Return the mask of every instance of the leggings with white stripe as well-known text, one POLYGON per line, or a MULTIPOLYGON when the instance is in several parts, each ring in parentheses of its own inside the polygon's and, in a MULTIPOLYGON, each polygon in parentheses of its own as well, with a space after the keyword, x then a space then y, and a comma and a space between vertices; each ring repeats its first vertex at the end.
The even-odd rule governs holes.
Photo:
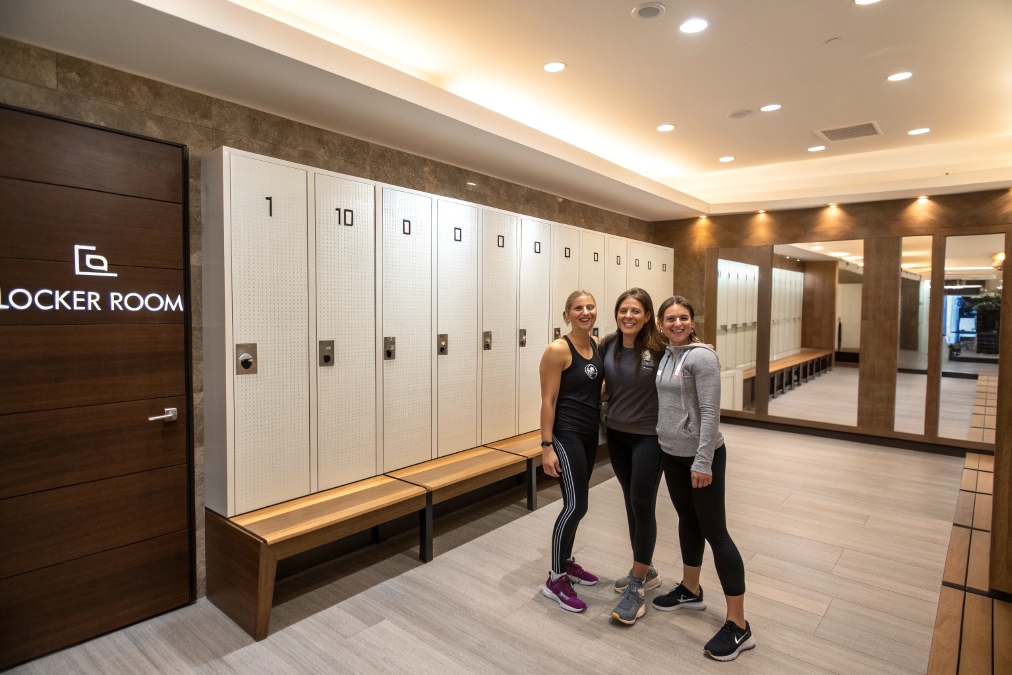
POLYGON ((557 574, 565 573, 565 563, 571 557, 578 525, 588 510, 589 483, 598 447, 598 432, 584 433, 556 429, 553 434, 554 447, 559 459, 561 470, 559 479, 563 500, 563 508, 554 526, 552 540, 552 571, 557 574))

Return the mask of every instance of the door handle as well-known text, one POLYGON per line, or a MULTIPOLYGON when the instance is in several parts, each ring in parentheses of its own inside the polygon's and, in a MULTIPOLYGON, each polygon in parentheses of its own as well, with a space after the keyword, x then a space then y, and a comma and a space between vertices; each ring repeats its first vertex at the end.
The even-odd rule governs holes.
POLYGON ((492 349, 492 331, 485 331, 483 334, 483 350, 487 351, 492 349))
POLYGON ((148 421, 176 421, 178 417, 177 408, 165 408, 165 413, 161 415, 152 416, 148 418, 148 421))

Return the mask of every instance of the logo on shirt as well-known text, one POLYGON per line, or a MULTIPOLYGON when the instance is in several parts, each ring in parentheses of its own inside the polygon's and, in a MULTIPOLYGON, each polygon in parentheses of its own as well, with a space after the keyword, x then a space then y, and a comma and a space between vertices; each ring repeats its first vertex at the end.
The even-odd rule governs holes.
POLYGON ((590 379, 595 379, 598 375, 598 370, 596 366, 592 364, 585 365, 585 372, 590 379))

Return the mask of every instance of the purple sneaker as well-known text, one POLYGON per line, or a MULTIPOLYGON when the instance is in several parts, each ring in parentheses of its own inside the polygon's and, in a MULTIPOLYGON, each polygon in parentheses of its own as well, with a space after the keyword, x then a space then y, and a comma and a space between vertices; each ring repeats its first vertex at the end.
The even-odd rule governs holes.
POLYGON ((565 566, 566 572, 571 582, 581 585, 594 585, 599 581, 598 577, 588 572, 575 562, 575 559, 571 558, 566 561, 565 566))
POLYGON ((587 607, 586 603, 579 599, 576 594, 567 575, 560 576, 557 580, 552 581, 551 573, 542 590, 542 594, 546 597, 556 600, 562 609, 572 612, 583 612, 587 607))

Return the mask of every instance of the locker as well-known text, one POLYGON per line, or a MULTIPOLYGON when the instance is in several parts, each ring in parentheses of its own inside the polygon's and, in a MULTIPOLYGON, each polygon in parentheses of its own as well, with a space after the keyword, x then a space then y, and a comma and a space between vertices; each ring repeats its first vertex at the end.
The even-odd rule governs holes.
POLYGON ((477 380, 479 339, 478 328, 478 210, 474 206, 443 200, 437 200, 437 336, 435 345, 437 388, 437 455, 441 456, 478 446, 477 380))
POLYGON ((376 408, 375 234, 375 187, 371 184, 315 173, 316 269, 316 318, 318 347, 315 371, 317 386, 317 463, 318 489, 325 490, 375 475, 377 471, 376 408), (329 354, 324 352, 327 342, 333 347, 329 354))
POLYGON ((662 295, 661 286, 659 278, 660 273, 659 254, 658 247, 650 244, 645 245, 646 256, 645 287, 652 299, 662 295))
POLYGON ((231 259, 232 343, 228 361, 234 386, 234 504, 227 505, 231 516, 310 493, 309 398, 309 343, 307 171, 238 155, 224 155, 230 166, 230 191, 231 231, 227 248, 231 259), (243 372, 238 360, 241 351, 254 357, 252 372, 243 372))
POLYGON ((517 357, 520 350, 519 344, 517 306, 518 299, 517 218, 500 212, 482 210, 482 246, 481 267, 482 289, 482 333, 491 333, 490 349, 481 349, 481 443, 491 443, 517 434, 517 357))
POLYGON ((666 247, 659 247, 661 264, 659 296, 655 300, 657 306, 666 299, 674 294, 673 282, 674 266, 674 249, 666 247))
POLYGON ((615 304, 618 298, 628 287, 626 280, 629 265, 628 256, 628 242, 623 238, 612 235, 607 235, 607 250, 605 270, 605 299, 602 304, 606 311, 599 313, 598 323, 602 325, 602 335, 615 331, 617 327, 614 315, 615 304))
POLYGON ((727 266, 725 260, 718 260, 717 309, 717 326, 716 347, 719 361, 724 369, 735 367, 727 355, 728 331, 728 308, 727 304, 728 280, 727 266))
MULTIPOLYGON (((630 263, 627 272, 627 283, 629 288, 637 287, 646 290, 650 293, 646 264, 647 256, 647 244, 637 241, 630 240, 628 243, 628 252, 630 263)), ((659 308, 660 304, 651 294, 651 298, 655 306, 659 308)))
POLYGON ((573 291, 580 289, 580 245, 581 233, 579 229, 553 223, 552 227, 551 286, 551 325, 554 338, 555 332, 565 336, 569 329, 562 318, 566 300, 573 291))
POLYGON ((753 322, 753 338, 750 345, 749 356, 749 362, 753 367, 756 362, 757 339, 758 329, 758 267, 754 265, 750 277, 750 290, 749 303, 750 307, 749 311, 753 322))
POLYGON ((746 312, 747 290, 747 265, 739 264, 736 283, 737 298, 736 317, 738 324, 738 338, 736 344, 736 366, 741 366, 747 362, 747 329, 745 321, 746 312))
POLYGON ((551 278, 552 226, 546 222, 524 218, 521 223, 518 323, 518 331, 524 331, 526 339, 520 342, 518 353, 517 397, 518 433, 525 433, 539 428, 541 403, 539 370, 540 360, 551 339, 551 278))
POLYGON ((391 471, 424 461, 432 458, 432 367, 435 333, 432 328, 432 201, 430 197, 389 188, 382 189, 382 333, 383 419, 383 471, 391 471))
POLYGON ((605 235, 585 230, 580 230, 580 266, 579 287, 590 292, 597 302, 598 314, 595 326, 598 330, 601 337, 607 334, 607 318, 611 316, 613 322, 613 302, 611 307, 607 301, 605 289, 605 235))

